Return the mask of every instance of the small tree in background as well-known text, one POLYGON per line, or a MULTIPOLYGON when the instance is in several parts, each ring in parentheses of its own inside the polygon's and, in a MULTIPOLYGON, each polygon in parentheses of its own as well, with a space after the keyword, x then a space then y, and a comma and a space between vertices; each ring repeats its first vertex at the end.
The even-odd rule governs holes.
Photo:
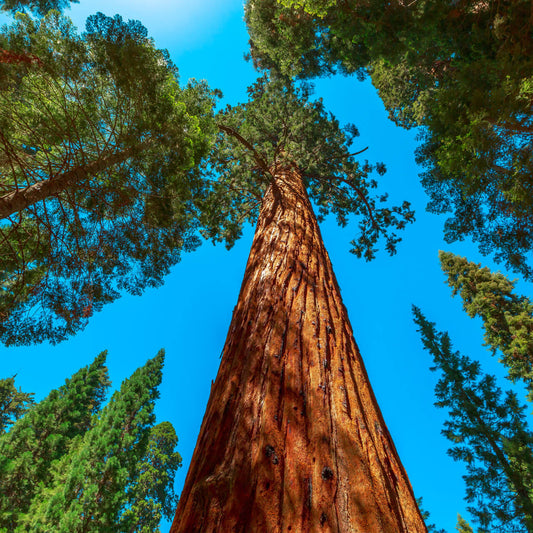
POLYGON ((158 531, 161 517, 171 518, 177 498, 173 491, 174 476, 182 458, 175 450, 177 439, 173 426, 167 422, 154 426, 154 405, 162 375, 164 356, 162 351, 124 382, 105 407, 101 408, 103 393, 108 385, 104 354, 99 355, 93 364, 75 374, 66 385, 35 406, 0 439, 0 448, 10 455, 0 465, 2 504, 0 511, 0 532, 83 532, 150 533, 158 531), (33 464, 33 454, 43 457, 33 464), (85 402, 81 401, 84 389, 94 394, 84 394, 85 402), (23 446, 23 437, 32 444, 23 446), (34 430, 33 424, 40 427, 40 431, 34 430))
MULTIPOLYGON (((526 423, 526 410, 513 391, 503 392, 496 384, 495 376, 483 374, 479 363, 453 351, 448 334, 436 331, 435 324, 428 321, 418 308, 414 307, 415 322, 419 327, 423 344, 433 357, 434 365, 431 370, 440 371, 440 378, 435 389, 437 406, 448 410, 449 417, 442 432, 453 444, 448 453, 454 460, 463 461, 466 465, 467 473, 464 477, 466 485, 466 501, 472 505, 467 508, 480 526, 479 533, 498 531, 505 532, 533 531, 533 434, 526 423)), ((466 532, 470 526, 460 520, 457 530, 466 532)))
POLYGON ((179 453, 174 451, 177 445, 178 440, 173 427, 169 422, 163 422, 153 427, 150 431, 148 443, 145 453, 137 465, 134 480, 127 489, 130 506, 124 510, 120 518, 120 531, 127 533, 150 533, 159 531, 158 526, 162 516, 171 521, 179 498, 175 493, 173 483, 175 474, 178 468, 182 466, 182 459, 179 453))
POLYGON ((454 296, 459 294, 463 301, 463 307, 470 317, 479 316, 483 322, 485 343, 494 354, 497 352, 502 355, 501 362, 507 367, 511 381, 523 380, 528 389, 528 400, 533 402, 533 305, 527 297, 515 294, 514 289, 515 283, 500 273, 493 273, 487 268, 469 261, 465 258, 450 253, 440 252, 441 267, 447 276, 447 282, 454 296))
POLYGON ((93 363, 79 370, 58 389, 54 390, 44 399, 35 405, 4 434, 0 438, 0 526, 12 532, 16 529, 20 516, 28 511, 31 502, 41 483, 45 485, 51 481, 50 466, 67 452, 73 439, 85 433, 91 425, 92 417, 100 408, 109 385, 108 373, 105 364, 106 352, 97 356, 93 363))

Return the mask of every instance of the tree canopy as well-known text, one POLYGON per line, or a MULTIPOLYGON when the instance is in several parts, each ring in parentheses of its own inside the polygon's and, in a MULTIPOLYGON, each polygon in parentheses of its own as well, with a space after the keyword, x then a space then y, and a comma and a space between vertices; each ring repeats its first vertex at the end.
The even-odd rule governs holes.
POLYGON ((263 194, 277 169, 294 165, 302 173, 310 197, 318 207, 318 218, 322 219, 330 213, 334 214, 339 224, 344 227, 352 215, 359 220, 359 235, 351 242, 353 254, 368 260, 373 259, 380 241, 390 254, 395 253, 399 238, 394 230, 403 230, 408 222, 414 222, 414 214, 407 201, 399 206, 380 206, 388 200, 386 192, 371 194, 379 185, 370 173, 385 174, 384 164, 371 164, 367 161, 359 162, 350 147, 358 133, 353 124, 342 128, 337 120, 326 111, 321 100, 311 100, 310 86, 300 86, 284 78, 272 79, 265 75, 257 80, 248 90, 249 101, 241 105, 229 106, 217 115, 220 132, 210 157, 201 168, 210 189, 199 209, 204 215, 201 220, 204 236, 232 245, 239 236, 245 221, 255 222, 263 194))
POLYGON ((8 432, 0 436, 0 528, 6 528, 6 531, 14 531, 22 515, 28 512, 29 506, 41 483, 46 485, 51 479, 50 469, 53 462, 60 459, 67 451, 74 438, 85 433, 89 429, 93 415, 99 411, 109 385, 108 373, 105 364, 106 355, 104 351, 89 365, 79 370, 58 389, 54 390, 45 398, 34 406, 12 426, 8 432))
POLYGON ((388 2, 373 0, 369 2, 296 0, 248 0, 246 8, 246 18, 251 36, 252 56, 257 67, 275 69, 291 75, 309 77, 339 72, 363 77, 369 73, 393 120, 404 127, 419 126, 422 143, 418 151, 418 162, 425 168, 421 181, 430 196, 429 211, 439 213, 451 213, 445 228, 445 238, 450 242, 470 237, 479 243, 480 250, 527 277, 533 276, 527 255, 533 247, 533 211, 531 203, 531 176, 533 172, 531 103, 533 92, 533 41, 530 31, 530 3, 526 0, 472 2, 388 2))
POLYGON ((68 19, 53 11, 38 21, 18 13, 15 22, 0 33, 0 48, 9 51, 9 61, 0 62, 0 232, 0 337, 7 345, 45 341, 59 342, 83 327, 93 313, 125 291, 138 295, 146 286, 157 286, 181 254, 198 246, 195 210, 191 199, 203 190, 197 174, 187 172, 208 152, 214 130, 213 116, 214 94, 203 82, 191 82, 183 88, 178 85, 177 70, 165 52, 156 49, 140 22, 107 17, 100 13, 88 18, 86 32, 80 37, 68 19))

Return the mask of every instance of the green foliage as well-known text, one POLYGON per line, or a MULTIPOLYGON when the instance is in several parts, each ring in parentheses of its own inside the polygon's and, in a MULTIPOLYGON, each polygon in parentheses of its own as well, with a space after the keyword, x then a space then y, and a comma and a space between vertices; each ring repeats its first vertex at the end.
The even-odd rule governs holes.
POLYGON ((132 502, 130 507, 126 508, 120 518, 120 531, 144 533, 155 533, 160 531, 158 526, 162 516, 171 521, 174 515, 179 497, 174 492, 173 481, 177 469, 182 466, 182 459, 179 453, 174 451, 177 445, 178 440, 173 427, 169 422, 164 422, 155 426, 150 430, 147 448, 143 458, 136 465, 135 482, 131 484, 128 490, 128 500, 132 502))
POLYGON ((70 6, 71 3, 79 3, 79 0, 0 0, 0 10, 13 13, 20 12, 24 12, 28 11, 36 15, 44 16, 51 10, 62 10, 70 6))
POLYGON ((0 49, 9 50, 8 62, 0 62, 0 210, 12 195, 19 200, 27 187, 62 183, 60 190, 10 211, 0 223, 0 339, 8 345, 47 341, 59 342, 85 326, 92 314, 124 292, 139 294, 144 288, 161 284, 170 267, 180 260, 180 252, 194 249, 199 243, 193 199, 203 188, 196 175, 187 172, 208 153, 214 134, 213 109, 215 94, 203 83, 191 82, 182 89, 177 82, 177 71, 165 52, 156 49, 140 22, 106 17, 100 13, 88 18, 86 34, 79 36, 69 20, 54 11, 38 21, 22 14, 0 34, 0 49))
POLYGON ((387 201, 387 194, 371 196, 371 192, 379 184, 369 176, 374 169, 380 175, 386 171, 383 164, 372 165, 367 162, 359 163, 349 149, 358 130, 353 126, 342 129, 336 119, 326 111, 321 100, 311 100, 309 87, 297 85, 284 79, 271 79, 264 76, 248 89, 249 101, 244 104, 226 108, 218 114, 220 132, 211 156, 202 169, 211 189, 199 209, 204 215, 202 220, 204 236, 217 240, 224 240, 229 247, 240 235, 245 221, 255 221, 263 194, 278 169, 294 166, 302 173, 311 199, 316 203, 320 220, 330 213, 335 215, 339 224, 344 227, 351 216, 358 216, 360 234, 352 243, 352 253, 369 260, 374 257, 379 240, 383 240, 388 253, 394 254, 399 238, 393 230, 400 230, 415 218, 408 202, 392 207, 378 205, 387 201))
MULTIPOLYGON (((432 369, 441 373, 435 389, 436 406, 448 409, 448 416, 443 433, 453 444, 448 453, 453 459, 465 462, 467 473, 464 477, 466 485, 466 501, 472 505, 468 509, 480 526, 479 533, 495 531, 508 532, 533 531, 533 434, 527 426, 525 407, 520 405, 514 392, 508 391, 504 393, 496 384, 496 377, 482 373, 479 363, 453 350, 447 333, 439 333, 415 306, 414 314, 425 349, 432 355, 434 363, 432 369)), ((462 531, 468 531, 467 525, 462 523, 462 531)))
POLYGON ((123 489, 133 483, 138 464, 143 458, 147 446, 150 428, 153 424, 155 417, 153 413, 154 403, 158 395, 157 389, 161 381, 164 355, 161 351, 157 356, 149 361, 126 380, 99 414, 89 430, 77 438, 68 451, 51 469, 51 482, 43 486, 32 502, 28 514, 21 519, 20 531, 30 531, 35 533, 52 531, 63 532, 102 531, 120 533, 119 517, 121 510, 128 505, 127 491, 123 489))
POLYGON ((460 533, 474 533, 474 531, 472 527, 460 516, 462 515, 458 515, 458 519, 456 527, 456 530, 460 533))
POLYGON ((33 393, 25 393, 15 387, 15 376, 8 378, 0 379, 0 436, 6 432, 13 423, 23 415, 34 402, 33 397, 33 393))
POLYGON ((40 483, 48 483, 51 478, 50 469, 53 462, 61 458, 67 451, 73 440, 86 432, 90 426, 93 415, 99 410, 109 383, 104 352, 97 357, 92 364, 79 370, 58 389, 54 390, 43 400, 35 405, 4 434, 0 436, 0 528, 4 527, 9 531, 14 531, 21 515, 27 512, 40 483))
POLYGON ((100 354, 92 364, 76 373, 65 385, 34 406, 0 437, 0 532, 37 532, 158 533, 161 517, 171 519, 178 499, 173 490, 174 475, 181 464, 181 457, 175 450, 178 440, 171 424, 166 422, 154 426, 154 403, 158 396, 158 387, 161 381, 164 355, 161 351, 126 380, 105 407, 101 407, 109 383, 104 354, 100 354))
POLYGON ((479 242, 480 250, 527 277, 533 276, 533 269, 528 264, 527 254, 533 249, 532 175, 533 169, 531 100, 533 93, 533 38, 530 31, 531 13, 529 0, 453 2, 390 2, 379 0, 360 2, 355 0, 319 2, 312 0, 248 0, 246 7, 246 19, 251 36, 252 56, 258 68, 271 68, 290 75, 310 77, 338 72, 364 76, 369 73, 393 121, 405 127, 420 126, 422 144, 416 156, 425 169, 421 179, 431 199, 427 209, 437 213, 451 213, 445 228, 445 237, 449 242, 470 237, 479 242))
POLYGON ((287 7, 299 8, 303 8, 305 12, 314 15, 321 17, 326 16, 330 8, 333 8, 337 6, 337 0, 280 0, 281 4, 287 7))
POLYGON ((441 267, 447 276, 447 283, 453 290, 452 295, 461 295, 464 310, 472 317, 479 316, 483 321, 485 344, 491 348, 493 354, 498 350, 502 355, 501 361, 507 367, 511 381, 523 380, 528 389, 528 400, 533 402, 533 305, 527 297, 514 294, 514 282, 510 281, 501 273, 493 273, 487 268, 450 253, 440 252, 441 267))
POLYGON ((24 13, 29 12, 34 15, 39 16, 44 16, 52 10, 60 11, 61 12, 73 3, 79 3, 79 0, 0 0, 0 11, 7 12, 14 15, 18 12, 24 13))

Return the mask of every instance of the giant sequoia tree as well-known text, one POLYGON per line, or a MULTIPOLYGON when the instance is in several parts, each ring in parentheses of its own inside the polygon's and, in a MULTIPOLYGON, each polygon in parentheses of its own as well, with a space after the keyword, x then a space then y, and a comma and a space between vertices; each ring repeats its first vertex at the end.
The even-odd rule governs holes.
POLYGON ((413 217, 408 205, 381 208, 369 192, 376 184, 367 176, 373 168, 367 163, 358 163, 348 150, 349 138, 318 101, 314 103, 292 85, 261 78, 250 90, 250 102, 228 109, 219 115, 221 131, 210 167, 205 172, 219 172, 209 199, 219 210, 205 209, 207 233, 217 234, 224 219, 228 244, 239 234, 243 220, 258 217, 255 237, 217 376, 173 524, 172 533, 202 531, 310 531, 421 532, 426 530, 408 481, 369 384, 309 198, 318 205, 321 216, 333 211, 342 225, 353 215, 359 217, 361 234, 353 243, 355 253, 371 258, 381 236, 392 253, 398 239, 390 228, 401 228, 413 217))
POLYGON ((54 11, 38 21, 21 14, 0 36, 0 96, 0 339, 7 344, 21 344, 49 340, 56 343, 84 326, 91 315, 125 290, 136 295, 147 286, 159 285, 171 266, 179 260, 181 250, 189 250, 198 244, 192 198, 203 189, 189 169, 205 155, 211 142, 213 95, 203 83, 189 83, 184 89, 178 85, 177 72, 166 53, 155 48, 141 23, 98 14, 88 19, 86 33, 79 37, 69 20, 54 11))
POLYGON ((529 0, 440 2, 426 1, 411 2, 376 0, 365 2, 353 0, 249 0, 245 11, 252 40, 252 55, 257 65, 304 77, 340 72, 364 76, 369 73, 393 120, 404 127, 421 126, 421 144, 417 160, 426 168, 421 180, 431 198, 428 209, 437 213, 452 213, 444 228, 447 241, 462 240, 466 235, 479 242, 482 253, 493 253, 496 259, 530 278, 533 272, 526 255, 533 249, 532 173, 533 169, 531 101, 533 96, 533 39, 531 33, 531 8, 529 0))

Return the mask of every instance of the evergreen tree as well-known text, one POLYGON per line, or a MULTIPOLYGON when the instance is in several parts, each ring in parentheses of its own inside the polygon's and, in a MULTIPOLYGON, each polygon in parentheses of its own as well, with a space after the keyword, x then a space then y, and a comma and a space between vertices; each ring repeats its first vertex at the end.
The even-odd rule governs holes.
MULTIPOLYGON (((466 501, 472 505, 468 509, 480 526, 479 533, 497 531, 506 532, 533 531, 533 434, 527 426, 525 407, 518 402, 515 392, 509 391, 505 393, 496 385, 496 377, 482 373, 479 363, 453 351, 448 334, 439 332, 415 306, 414 314, 424 346, 431 354, 434 364, 432 370, 440 370, 440 378, 435 388, 436 406, 448 409, 449 417, 442 432, 454 445, 447 451, 453 459, 466 462, 467 473, 464 477, 466 485, 466 501)), ((468 531, 469 526, 460 519, 458 531, 468 531)))
MULTIPOLYGON (((16 531, 72 533, 79 532, 113 532, 122 533, 121 513, 133 507, 128 498, 132 496, 149 496, 170 482, 163 478, 160 486, 154 485, 145 489, 132 487, 137 481, 146 482, 140 469, 145 462, 154 459, 170 450, 174 441, 167 428, 156 429, 152 434, 152 449, 146 452, 154 419, 154 403, 158 396, 158 387, 161 381, 164 352, 160 352, 126 380, 99 414, 89 430, 77 437, 68 450, 52 467, 50 482, 42 486, 16 531), (163 449, 157 449, 163 443, 163 449)), ((142 520, 150 520, 143 513, 140 502, 136 502, 133 508, 138 510, 138 515, 127 518, 129 531, 142 531, 142 520)), ((154 464, 152 474, 159 468, 154 464)))
POLYGON ((90 426, 92 416, 99 410, 109 384, 104 351, 91 364, 79 370, 58 389, 54 390, 44 399, 35 405, 4 434, 0 436, 0 527, 9 532, 15 531, 21 515, 27 512, 31 501, 41 484, 47 484, 51 478, 50 469, 53 462, 61 458, 66 452, 74 439, 85 433, 90 426))
POLYGON ((171 520, 175 510, 178 499, 173 486, 174 476, 178 468, 182 466, 182 459, 179 453, 175 451, 178 440, 173 427, 169 422, 163 422, 151 428, 146 452, 137 465, 134 479, 127 491, 127 495, 130 506, 125 509, 120 518, 120 531, 126 533, 155 533, 160 531, 158 526, 162 517, 171 520))
POLYGON ((33 393, 25 393, 15 387, 15 376, 8 378, 0 379, 0 436, 7 431, 12 424, 23 415, 34 402, 33 397, 33 393))
POLYGON ((441 267, 447 276, 447 283, 453 289, 452 294, 461 296, 464 310, 472 317, 479 316, 483 321, 485 343, 495 354, 497 350, 503 355, 501 361, 508 369, 511 381, 523 380, 528 388, 528 399, 533 402, 533 305, 528 298, 514 293, 514 283, 500 273, 493 273, 487 268, 450 253, 440 252, 441 267))
POLYGON ((369 261, 374 258, 380 243, 391 255, 395 253, 400 238, 395 231, 401 230, 414 221, 414 213, 406 200, 400 206, 390 206, 387 193, 371 194, 379 185, 372 173, 382 176, 386 169, 382 163, 371 164, 366 160, 360 163, 349 149, 358 135, 357 127, 351 124, 342 129, 337 120, 326 111, 321 100, 312 101, 310 88, 282 79, 271 79, 265 75, 260 78, 248 89, 249 101, 245 104, 229 106, 217 115, 220 133, 210 156, 200 168, 203 182, 209 185, 210 189, 199 206, 203 235, 216 241, 224 241, 229 248, 241 234, 243 224, 256 221, 263 196, 271 182, 274 171, 280 168, 296 167, 301 172, 310 197, 318 207, 318 218, 321 222, 328 214, 334 214, 339 226, 346 226, 351 217, 358 218, 359 234, 351 243, 351 252, 369 261))
POLYGON ((318 2, 314 0, 248 0, 246 7, 246 18, 251 35, 252 55, 257 67, 278 69, 287 74, 305 77, 341 72, 365 77, 369 73, 393 120, 404 127, 422 126, 418 161, 426 168, 421 180, 431 198, 428 208, 431 212, 452 214, 446 223, 445 236, 448 241, 461 240, 467 235, 479 242, 482 253, 493 253, 497 260, 528 277, 533 276, 527 257, 533 246, 533 216, 531 186, 533 163, 531 140, 533 133, 531 102, 533 91, 533 40, 530 30, 530 4, 529 0, 438 2, 421 1, 413 2, 375 0, 360 2, 355 0, 318 2))
POLYGON ((243 221, 257 219, 256 231, 239 297, 191 463, 172 526, 171 533, 198 531, 364 531, 368 533, 387 531, 416 533, 427 531, 408 480, 371 389, 351 328, 308 195, 317 203, 321 217, 332 211, 343 226, 351 216, 359 216, 361 233, 353 242, 353 253, 371 260, 379 241, 393 254, 398 239, 392 230, 401 229, 414 217, 407 203, 398 208, 382 207, 369 193, 378 185, 368 177, 373 167, 367 162, 359 164, 348 148, 351 135, 347 135, 319 101, 309 101, 305 90, 263 77, 249 89, 250 100, 245 104, 227 109, 219 114, 220 133, 209 166, 202 170, 218 174, 203 208, 206 235, 224 238, 229 245, 239 236, 243 221))
POLYGON ((38 21, 22 14, 0 34, 0 49, 5 51, 0 62, 0 230, 0 339, 7 344, 27 344, 47 340, 57 343, 86 325, 91 315, 125 291, 138 295, 146 286, 157 286, 180 257, 180 252, 194 249, 199 243, 193 199, 204 191, 197 174, 188 172, 208 151, 214 131, 213 114, 214 95, 204 83, 191 82, 185 87, 178 86, 177 71, 166 52, 157 50, 139 21, 124 22, 118 15, 111 19, 100 13, 88 18, 86 32, 80 37, 69 20, 54 11, 38 21))

